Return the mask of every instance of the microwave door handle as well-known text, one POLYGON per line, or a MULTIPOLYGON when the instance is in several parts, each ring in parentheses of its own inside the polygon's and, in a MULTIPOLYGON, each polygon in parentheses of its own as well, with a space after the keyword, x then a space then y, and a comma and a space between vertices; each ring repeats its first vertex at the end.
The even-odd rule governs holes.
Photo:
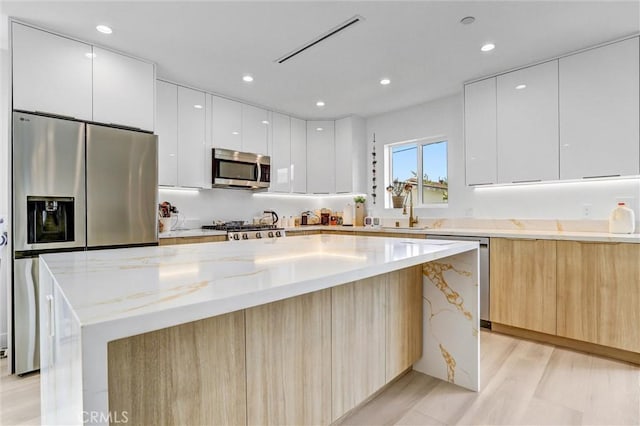
POLYGON ((262 175, 261 167, 260 163, 257 163, 256 172, 256 182, 260 182, 261 180, 261 173, 262 175))

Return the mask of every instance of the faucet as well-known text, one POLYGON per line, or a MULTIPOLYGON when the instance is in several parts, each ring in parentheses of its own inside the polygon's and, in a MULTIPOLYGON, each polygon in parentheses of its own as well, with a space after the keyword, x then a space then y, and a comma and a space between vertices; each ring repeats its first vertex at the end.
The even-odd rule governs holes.
MULTIPOLYGON (((414 225, 418 223, 418 218, 414 216, 414 208, 413 203, 412 190, 410 190, 409 193, 409 215, 408 226, 410 227, 414 227, 414 225)), ((403 215, 407 215, 406 208, 406 201, 403 210, 403 215)))

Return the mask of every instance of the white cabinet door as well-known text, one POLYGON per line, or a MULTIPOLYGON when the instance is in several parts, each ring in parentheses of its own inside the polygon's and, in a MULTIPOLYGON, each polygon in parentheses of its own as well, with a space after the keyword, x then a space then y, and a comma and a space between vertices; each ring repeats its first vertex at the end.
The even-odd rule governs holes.
POLYGON ((290 173, 291 183, 291 191, 295 193, 307 193, 307 135, 306 121, 291 117, 291 169, 290 173))
POLYGON ((267 146, 267 135, 269 126, 267 110, 255 107, 250 105, 242 104, 242 150, 245 152, 267 155, 268 151, 267 146))
POLYGON ((497 173, 498 183, 524 182, 533 181, 555 180, 559 178, 558 127, 558 60, 549 62, 508 73, 497 77, 497 173))
POLYGON ((83 120, 92 120, 92 46, 13 22, 12 26, 13 84, 13 108, 28 111, 38 111, 74 117, 83 120))
POLYGON ((212 111, 212 132, 213 146, 217 148, 221 148, 239 151, 242 151, 242 104, 238 102, 216 96, 213 96, 212 111))
POLYGON ((335 144, 334 135, 335 133, 333 121, 307 121, 307 191, 310 193, 334 193, 336 188, 335 183, 335 144))
POLYGON ((335 120, 335 145, 334 160, 336 177, 335 188, 335 193, 348 193, 353 191, 353 167, 356 160, 354 156, 353 141, 353 127, 351 117, 335 120))
POLYGON ((289 116, 273 112, 271 121, 272 135, 271 168, 271 175, 270 192, 290 192, 291 188, 290 170, 291 163, 291 121, 289 116))
POLYGON ((636 175, 640 172, 639 95, 639 42, 637 37, 562 58, 559 62, 560 124, 560 178, 567 179, 619 175, 636 175))
POLYGON ((178 87, 178 185, 184 187, 206 187, 204 171, 206 158, 205 152, 206 146, 206 100, 205 93, 183 87, 178 87))
POLYGON ((496 77, 465 85, 464 92, 465 147, 466 173, 466 185, 494 184, 497 182, 496 147, 496 77))
POLYGON ((157 93, 157 103, 156 108, 157 120, 156 133, 158 136, 158 185, 176 186, 178 182, 177 176, 178 158, 178 86, 173 84, 158 80, 156 83, 157 93))
POLYGON ((111 123, 154 131, 154 113, 155 73, 153 64, 96 47, 94 47, 93 70, 93 120, 104 123, 111 123))

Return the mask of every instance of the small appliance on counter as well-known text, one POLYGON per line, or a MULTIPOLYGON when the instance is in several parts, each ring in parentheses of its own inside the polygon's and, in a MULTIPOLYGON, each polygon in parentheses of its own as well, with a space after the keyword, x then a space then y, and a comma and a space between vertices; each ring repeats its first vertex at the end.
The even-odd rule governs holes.
POLYGON ((630 234, 634 232, 635 224, 635 216, 633 210, 626 206, 626 203, 622 202, 618 202, 616 208, 614 208, 609 217, 609 233, 626 234, 630 234))

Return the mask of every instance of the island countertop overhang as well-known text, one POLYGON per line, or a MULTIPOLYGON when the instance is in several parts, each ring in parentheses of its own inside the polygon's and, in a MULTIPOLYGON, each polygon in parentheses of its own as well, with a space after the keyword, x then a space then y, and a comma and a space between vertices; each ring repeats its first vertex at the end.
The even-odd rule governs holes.
POLYGON ((115 327, 109 334, 114 338, 125 337, 293 297, 423 263, 475 249, 478 243, 469 242, 330 235, 315 235, 296 238, 156 247, 146 247, 42 255, 43 262, 72 309, 81 327, 97 326, 101 329, 115 327))

